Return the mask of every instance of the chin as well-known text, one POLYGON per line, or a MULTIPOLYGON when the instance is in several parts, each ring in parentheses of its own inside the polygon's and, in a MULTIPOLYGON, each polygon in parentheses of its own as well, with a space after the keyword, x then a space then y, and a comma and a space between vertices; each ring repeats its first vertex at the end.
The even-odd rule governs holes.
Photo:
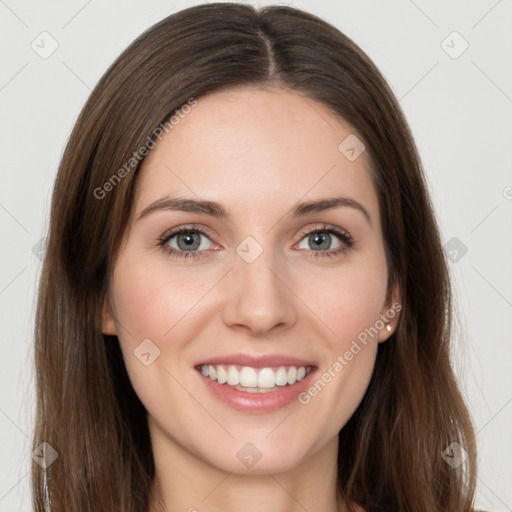
POLYGON ((290 449, 282 444, 275 446, 268 442, 265 447, 249 441, 234 443, 229 447, 207 457, 208 463, 224 471, 241 475, 262 475, 283 473, 293 470, 302 464, 307 454, 303 448, 299 451, 290 449))

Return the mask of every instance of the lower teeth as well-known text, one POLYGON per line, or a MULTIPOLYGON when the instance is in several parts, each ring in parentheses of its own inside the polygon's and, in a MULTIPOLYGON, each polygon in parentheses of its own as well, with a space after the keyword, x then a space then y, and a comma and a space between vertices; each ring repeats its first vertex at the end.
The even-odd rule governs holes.
POLYGON ((282 386, 276 386, 272 388, 268 388, 248 387, 243 387, 239 385, 234 385, 236 386, 229 385, 226 383, 225 385, 237 390, 252 393, 264 393, 273 392, 281 389, 287 386, 288 385, 282 386))

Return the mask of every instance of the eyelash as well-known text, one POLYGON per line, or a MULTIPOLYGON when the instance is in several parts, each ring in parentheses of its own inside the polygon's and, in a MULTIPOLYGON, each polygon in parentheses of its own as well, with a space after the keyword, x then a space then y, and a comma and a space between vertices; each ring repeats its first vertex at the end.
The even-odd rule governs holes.
MULTIPOLYGON (((329 251, 310 251, 309 257, 315 258, 322 257, 332 257, 348 251, 355 246, 355 241, 347 232, 325 225, 322 227, 304 231, 300 233, 300 242, 305 236, 320 233, 327 233, 332 234, 338 237, 344 245, 340 248, 329 251)), ((166 253, 173 257, 177 257, 186 258, 190 255, 195 259, 199 258, 202 251, 180 251, 170 247, 167 245, 170 240, 177 235, 184 233, 193 233, 200 234, 209 239, 210 238, 206 232, 199 228, 192 225, 193 226, 184 227, 165 233, 158 239, 158 246, 166 253)))

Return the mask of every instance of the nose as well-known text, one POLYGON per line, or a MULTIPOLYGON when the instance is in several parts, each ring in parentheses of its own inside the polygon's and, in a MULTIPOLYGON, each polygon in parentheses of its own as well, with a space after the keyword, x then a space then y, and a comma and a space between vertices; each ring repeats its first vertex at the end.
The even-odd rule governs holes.
POLYGON ((272 331, 283 330, 291 327, 297 321, 296 296, 291 288, 283 265, 276 265, 276 260, 271 255, 271 250, 265 250, 256 260, 249 263, 240 257, 236 257, 233 269, 230 273, 230 279, 226 286, 226 298, 223 316, 224 323, 231 328, 248 331, 252 336, 263 337, 272 331))

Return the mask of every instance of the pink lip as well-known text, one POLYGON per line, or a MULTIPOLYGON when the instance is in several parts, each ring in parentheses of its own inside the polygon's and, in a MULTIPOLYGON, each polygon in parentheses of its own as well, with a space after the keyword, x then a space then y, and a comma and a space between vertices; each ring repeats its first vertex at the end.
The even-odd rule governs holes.
POLYGON ((251 355, 240 353, 216 357, 196 363, 196 367, 203 365, 212 365, 219 364, 247 366, 257 368, 284 366, 295 366, 299 367, 306 366, 316 366, 314 362, 277 354, 259 355, 251 355))
POLYGON ((317 371, 317 367, 313 367, 311 371, 304 379, 292 385, 283 386, 281 389, 271 392, 265 393, 252 393, 238 390, 226 384, 220 384, 216 381, 202 375, 201 371, 197 371, 198 376, 212 395, 218 400, 236 410, 246 413, 269 413, 283 408, 296 401, 299 394, 305 392, 311 385, 312 380, 317 371))

